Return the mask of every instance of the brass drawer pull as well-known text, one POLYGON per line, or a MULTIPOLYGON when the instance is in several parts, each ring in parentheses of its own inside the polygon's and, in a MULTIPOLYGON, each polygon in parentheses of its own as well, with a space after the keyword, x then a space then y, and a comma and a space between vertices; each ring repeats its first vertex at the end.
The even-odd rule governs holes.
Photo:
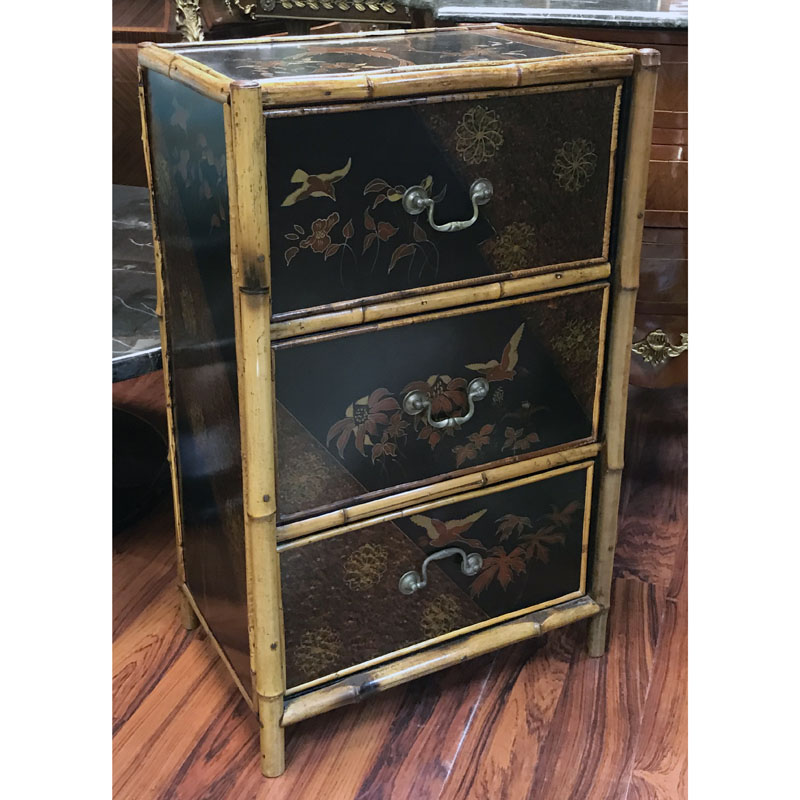
POLYGON ((485 178, 478 178, 470 186, 469 194, 473 209, 473 213, 470 219, 440 224, 434 222, 433 217, 435 201, 429 196, 427 191, 421 185, 413 186, 407 189, 403 196, 402 203, 403 208, 408 214, 417 215, 428 209, 428 222, 433 229, 440 232, 456 232, 468 228, 476 222, 478 217, 478 206, 488 203, 493 194, 493 188, 491 182, 485 178))
POLYGON ((483 560, 479 553, 467 553, 459 548, 446 548, 428 556, 423 562, 421 570, 422 576, 416 571, 412 570, 404 574, 400 579, 398 588, 402 594, 409 595, 427 586, 427 568, 430 561, 439 560, 454 555, 460 556, 462 560, 461 570, 464 575, 473 576, 479 572, 483 564, 483 560))
POLYGON ((449 417, 439 420, 433 420, 431 416, 432 401, 430 395, 422 391, 411 391, 403 398, 403 411, 412 416, 426 411, 427 422, 432 428, 444 429, 463 424, 470 420, 474 414, 475 408, 475 402, 484 399, 489 393, 489 383, 483 376, 472 380, 467 387, 468 411, 464 416, 449 417))

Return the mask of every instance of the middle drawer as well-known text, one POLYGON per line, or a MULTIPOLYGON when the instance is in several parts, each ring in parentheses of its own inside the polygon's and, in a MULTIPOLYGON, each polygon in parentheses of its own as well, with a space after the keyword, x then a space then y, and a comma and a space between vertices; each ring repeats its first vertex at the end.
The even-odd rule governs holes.
POLYGON ((277 407, 278 521, 282 525, 493 465, 509 463, 596 438, 608 289, 606 283, 509 300, 274 343, 277 407))

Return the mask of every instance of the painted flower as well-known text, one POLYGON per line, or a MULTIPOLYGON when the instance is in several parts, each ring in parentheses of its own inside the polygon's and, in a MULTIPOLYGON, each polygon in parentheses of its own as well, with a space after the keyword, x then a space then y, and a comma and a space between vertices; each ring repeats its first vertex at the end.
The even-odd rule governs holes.
POLYGON ((388 549, 385 545, 368 542, 352 552, 343 562, 343 578, 346 585, 353 591, 363 591, 377 584, 385 572, 387 566, 389 553, 388 549))
POLYGON ((416 381, 408 384, 403 390, 403 394, 414 391, 419 391, 429 396, 431 400, 431 416, 435 418, 440 415, 449 416, 455 411, 461 411, 467 408, 466 382, 464 378, 452 378, 446 375, 432 375, 425 381, 416 381))
POLYGON ((328 446, 333 439, 337 438, 336 444, 340 458, 344 458, 344 450, 351 436, 353 436, 356 449, 365 456, 364 444, 372 444, 370 437, 377 438, 379 426, 386 426, 389 422, 389 418, 386 412, 399 410, 399 404, 386 388, 378 388, 369 395, 361 398, 348 406, 345 413, 345 417, 334 424, 328 431, 326 442, 328 446))
POLYGON ((490 253, 492 257, 494 272, 499 273, 533 266, 532 262, 535 254, 535 239, 534 230, 531 225, 523 222, 511 224, 504 228, 491 246, 490 253))
POLYGON ((420 617, 420 626, 425 636, 429 638, 434 638, 450 632, 459 626, 461 611, 458 601, 452 595, 442 594, 427 603, 420 617))
POLYGON ((310 247, 315 253, 324 253, 332 243, 329 233, 338 222, 340 218, 338 212, 334 212, 325 219, 318 219, 311 223, 311 234, 305 239, 300 242, 299 247, 304 249, 310 247))
POLYGON ((597 157, 594 145, 585 139, 579 138, 564 143, 556 152, 554 160, 553 172, 559 185, 568 192, 575 192, 582 188, 594 173, 597 165, 597 157))
POLYGON ((316 677, 326 669, 332 666, 338 658, 342 648, 342 643, 338 633, 328 626, 326 625, 314 630, 308 631, 303 634, 299 645, 295 648, 294 657, 301 672, 309 679, 316 677))
POLYGON ((480 164, 492 158, 503 144, 504 140, 501 129, 500 120, 496 112, 480 105, 476 105, 469 109, 464 115, 456 128, 456 150, 460 157, 468 164, 480 164))

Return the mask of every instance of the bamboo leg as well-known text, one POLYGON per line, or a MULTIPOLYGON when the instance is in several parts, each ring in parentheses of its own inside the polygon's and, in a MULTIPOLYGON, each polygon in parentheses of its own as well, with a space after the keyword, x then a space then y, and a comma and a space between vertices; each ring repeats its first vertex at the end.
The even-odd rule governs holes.
POLYGON ((198 627, 200 622, 189 601, 182 589, 178 586, 179 599, 179 613, 182 626, 188 631, 192 631, 198 627))
POLYGON ((631 100, 620 213, 621 222, 612 272, 612 311, 608 348, 603 421, 604 447, 601 458, 595 536, 595 549, 591 575, 591 595, 603 610, 589 622, 587 649, 590 656, 599 657, 605 652, 614 556, 617 538, 619 497, 623 464, 625 427, 630 360, 645 204, 656 84, 660 56, 657 51, 646 49, 637 53, 631 87, 631 100))
POLYGON ((248 591, 248 605, 256 704, 259 718, 262 771, 266 777, 276 777, 284 771, 284 744, 281 723, 285 685, 284 641, 279 559, 276 538, 276 494, 275 471, 274 380, 270 333, 270 299, 269 244, 266 175, 266 147, 260 88, 257 82, 234 82, 231 86, 230 134, 233 151, 229 164, 234 168, 228 179, 234 183, 230 196, 237 206, 230 218, 236 222, 232 230, 232 269, 242 347, 237 352, 242 419, 243 475, 248 591))
POLYGON ((284 756, 284 729, 280 723, 284 708, 283 697, 270 698, 258 696, 258 712, 260 727, 261 770, 263 775, 267 777, 279 777, 285 770, 284 756))

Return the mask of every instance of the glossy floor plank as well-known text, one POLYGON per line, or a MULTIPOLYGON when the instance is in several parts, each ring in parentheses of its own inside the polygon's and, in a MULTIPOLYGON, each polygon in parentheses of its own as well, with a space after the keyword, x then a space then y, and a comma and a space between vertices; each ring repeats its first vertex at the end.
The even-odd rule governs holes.
MULTIPOLYGON (((408 800, 518 799, 555 800, 681 800, 687 796, 686 631, 686 393, 683 389, 652 391, 631 389, 629 425, 609 653, 599 660, 586 657, 584 623, 498 652, 303 723, 287 731, 287 772, 271 781, 260 778, 256 722, 202 632, 185 633, 178 621, 171 500, 168 496, 143 520, 114 540, 114 795, 117 800, 283 800, 408 800)), ((132 411, 140 407, 153 422, 164 405, 160 375, 116 385, 114 400, 132 411)))

